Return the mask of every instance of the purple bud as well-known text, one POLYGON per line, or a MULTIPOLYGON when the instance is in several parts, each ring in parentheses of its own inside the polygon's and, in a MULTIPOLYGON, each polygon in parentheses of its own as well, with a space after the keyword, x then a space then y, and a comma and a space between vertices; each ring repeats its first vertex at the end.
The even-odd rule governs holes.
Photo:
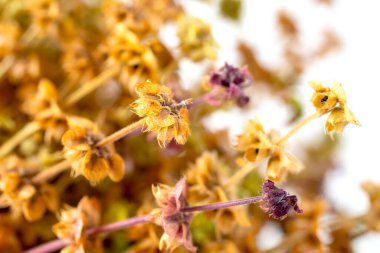
POLYGON ((250 85, 252 82, 252 78, 247 69, 248 68, 237 68, 229 64, 225 63, 225 65, 217 71, 211 74, 209 81, 211 85, 220 86, 226 89, 227 94, 227 98, 233 98, 237 100, 240 107, 248 103, 249 99, 247 96, 243 95, 243 89, 250 85))
POLYGON ((276 219, 284 219, 289 213, 291 209, 298 213, 304 212, 298 207, 297 202, 297 197, 294 195, 289 195, 289 193, 282 189, 276 187, 272 181, 268 180, 262 185, 262 199, 260 204, 260 208, 264 211, 268 213, 272 217, 276 219))

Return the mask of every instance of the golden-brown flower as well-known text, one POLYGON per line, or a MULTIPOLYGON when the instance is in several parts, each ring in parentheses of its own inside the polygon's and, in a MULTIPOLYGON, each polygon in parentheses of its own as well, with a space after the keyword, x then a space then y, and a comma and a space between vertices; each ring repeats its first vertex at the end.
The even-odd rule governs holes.
MULTIPOLYGON (((236 194, 232 191, 225 191, 222 186, 227 180, 227 167, 219 158, 216 153, 204 152, 187 171, 186 176, 189 187, 189 194, 188 199, 198 204, 202 203, 219 202, 225 202, 232 199, 236 199, 236 194)), ((239 206, 237 207, 233 207, 221 209, 208 213, 207 217, 215 222, 215 231, 217 238, 221 238, 222 235, 231 234, 240 226, 248 226, 250 223, 244 206, 239 206)))
POLYGON ((61 213, 58 223, 53 226, 53 231, 58 238, 70 240, 72 244, 62 249, 60 253, 73 253, 96 252, 102 252, 101 248, 94 247, 98 238, 90 240, 86 240, 86 231, 88 228, 92 228, 98 225, 100 221, 100 206, 97 200, 89 198, 86 196, 81 199, 81 200, 76 208, 69 206, 65 206, 61 213))
POLYGON ((236 148, 239 151, 243 151, 246 159, 251 162, 256 163, 260 162, 269 156, 272 148, 272 141, 268 135, 265 131, 261 123, 258 119, 248 121, 246 129, 242 135, 238 136, 236 148))
POLYGON ((61 110, 57 103, 58 93, 54 84, 50 80, 46 79, 41 79, 38 84, 37 91, 35 95, 25 101, 22 105, 22 110, 26 113, 32 116, 41 128, 45 130, 45 139, 48 143, 52 140, 59 140, 67 129, 67 124, 66 117, 65 113, 61 110))
POLYGON ((95 124, 88 120, 82 118, 72 117, 68 119, 70 129, 62 136, 62 143, 64 146, 64 152, 67 159, 73 162, 72 165, 72 173, 74 176, 83 175, 94 185, 102 180, 108 175, 112 181, 118 182, 123 178, 125 170, 125 166, 123 158, 115 152, 113 146, 100 147, 96 147, 96 145, 103 137, 95 124))
POLYGON ((238 151, 242 151, 246 160, 253 163, 261 163, 264 159, 269 158, 266 171, 267 178, 276 182, 285 179, 288 173, 298 173, 303 167, 302 163, 300 162, 293 156, 285 150, 285 145, 279 142, 280 138, 277 132, 273 130, 265 133, 263 126, 257 119, 254 120, 250 120, 246 129, 242 135, 238 136, 238 139, 236 147, 238 151))
POLYGON ((56 30, 51 30, 57 28, 54 26, 56 21, 58 20, 60 12, 59 11, 59 7, 58 2, 57 2, 53 0, 33 0, 27 2, 33 19, 33 24, 40 32, 53 31, 55 34, 56 30))
POLYGON ((336 106, 338 102, 345 102, 345 96, 343 92, 342 94, 342 87, 340 86, 336 83, 333 84, 333 88, 331 89, 328 87, 324 87, 321 82, 315 81, 310 81, 309 83, 314 90, 314 93, 311 99, 311 101, 319 114, 325 114, 336 106))
POLYGON ((0 25, 0 58, 2 58, 8 55, 13 54, 17 44, 17 40, 19 37, 20 33, 19 28, 16 24, 17 23, 9 23, 1 22, 0 25))
POLYGON ((59 200, 58 193, 54 187, 46 184, 36 186, 31 183, 29 176, 34 174, 36 171, 31 163, 25 162, 14 156, 11 156, 1 160, 0 180, 1 204, 3 206, 11 206, 16 213, 22 211, 25 218, 29 221, 35 221, 41 218, 45 213, 47 209, 53 212, 57 211, 59 207, 59 200))
POLYGON ((357 120, 352 112, 347 106, 347 101, 345 92, 342 86, 339 82, 334 81, 331 89, 328 87, 324 87, 321 82, 315 81, 311 81, 310 84, 315 91, 313 95, 311 100, 318 113, 322 115, 326 113, 331 112, 325 124, 325 130, 333 140, 334 133, 341 134, 346 126, 350 123, 356 125, 360 126, 360 122, 357 120))
POLYGON ((186 107, 189 103, 190 100, 181 101, 180 103, 174 101, 172 93, 168 87, 156 83, 148 82, 137 84, 136 91, 139 97, 139 98, 131 104, 132 111, 141 117, 145 117, 145 123, 146 131, 151 131, 157 134, 157 140, 160 146, 165 147, 174 138, 178 144, 185 144, 190 134, 188 111, 186 107))
POLYGON ((366 192, 369 198, 370 203, 370 207, 367 213, 364 218, 365 221, 369 229, 375 231, 379 232, 380 230, 380 185, 369 181, 362 184, 362 187, 366 192))
POLYGON ((181 245, 190 251, 195 252, 196 248, 193 244, 190 229, 190 223, 193 215, 190 213, 181 212, 180 210, 188 205, 187 200, 187 186, 185 178, 183 178, 173 187, 171 187, 166 185, 160 184, 156 186, 152 186, 152 191, 157 203, 160 208, 152 211, 152 221, 160 226, 164 229, 164 233, 161 237, 159 244, 159 249, 161 250, 165 249, 172 251, 181 245))
POLYGON ((198 18, 188 16, 184 16, 179 20, 178 25, 178 36, 180 40, 180 48, 183 56, 190 58, 193 62, 198 62, 208 58, 209 59, 214 60, 217 55, 216 50, 217 44, 212 36, 211 27, 206 23, 202 20, 198 18))
POLYGON ((334 132, 335 133, 342 134, 344 129, 349 123, 360 126, 361 125, 360 123, 355 117, 351 111, 348 107, 343 107, 345 108, 334 108, 330 114, 325 124, 325 129, 332 139, 333 139, 334 132))
POLYGON ((151 49, 140 41, 138 37, 123 24, 117 24, 114 29, 113 32, 108 41, 107 48, 110 58, 111 65, 115 63, 124 65, 122 74, 124 74, 129 81, 134 80, 134 84, 132 84, 132 88, 138 82, 144 79, 159 80, 158 71, 158 63, 156 58, 151 49))

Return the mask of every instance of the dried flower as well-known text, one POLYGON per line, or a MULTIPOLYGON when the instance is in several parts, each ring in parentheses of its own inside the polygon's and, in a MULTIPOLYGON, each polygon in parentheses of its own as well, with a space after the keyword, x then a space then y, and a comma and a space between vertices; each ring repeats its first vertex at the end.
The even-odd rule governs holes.
MULTIPOLYGON (((137 79, 137 83, 143 79, 159 80, 158 73, 158 64, 157 60, 155 56, 150 48, 142 44, 138 37, 123 24, 117 24, 114 29, 112 35, 108 41, 107 48, 110 58, 111 64, 117 63, 118 64, 123 64, 124 68, 123 69, 125 75, 130 81, 132 77, 137 79)), ((135 82, 132 86, 134 89, 135 82)))
POLYGON ((62 249, 60 253, 72 253, 95 252, 102 252, 100 248, 94 248, 93 243, 96 242, 96 239, 92 239, 92 241, 87 240, 86 235, 86 231, 88 228, 92 228, 98 225, 100 221, 100 206, 97 200, 89 198, 86 196, 81 199, 81 200, 76 208, 69 206, 65 206, 61 213, 58 223, 53 226, 53 231, 58 238, 70 240, 72 244, 62 249))
POLYGON ((345 108, 334 108, 330 114, 325 124, 325 129, 332 139, 333 139, 334 132, 335 133, 342 134, 344 129, 349 123, 360 126, 361 125, 360 123, 355 117, 351 111, 348 107, 343 107, 345 108))
POLYGON ((294 195, 289 195, 289 193, 282 189, 276 187, 272 181, 268 180, 262 185, 262 199, 260 205, 261 209, 268 213, 272 218, 279 219, 284 219, 289 213, 292 209, 299 214, 303 212, 298 206, 297 201, 297 197, 294 195))
MULTIPOLYGON (((215 87, 216 86, 221 87, 226 90, 226 99, 232 99, 230 98, 236 99, 238 105, 242 106, 246 105, 249 101, 249 97, 244 94, 243 90, 249 86, 252 82, 252 78, 248 71, 247 67, 237 68, 225 63, 225 65, 217 71, 213 72, 210 76, 209 83, 215 87)), ((210 99, 214 99, 211 96, 210 99)))
POLYGON ((216 58, 216 47, 217 45, 212 35, 211 31, 211 27, 202 20, 198 18, 187 16, 180 18, 178 25, 178 36, 180 40, 180 47, 182 54, 190 59, 195 62, 201 61, 207 58, 212 59, 212 60, 216 58))
POLYGON ((157 203, 161 208, 152 212, 153 222, 163 227, 164 233, 160 240, 159 246, 160 250, 165 248, 172 251, 179 246, 182 245, 187 249, 195 253, 196 248, 193 244, 190 229, 190 223, 193 215, 190 213, 181 212, 180 210, 188 205, 187 202, 187 186, 185 178, 182 178, 175 186, 174 188, 169 186, 160 184, 160 185, 152 187, 152 191, 157 203))
POLYGON ((380 185, 369 181, 362 184, 362 188, 364 189, 368 196, 370 203, 370 207, 368 212, 364 217, 364 219, 367 225, 371 230, 379 232, 380 230, 380 185))
POLYGON ((333 82, 332 89, 322 86, 322 83, 315 81, 311 81, 310 84, 315 91, 311 99, 314 106, 319 114, 324 114, 331 111, 331 112, 325 124, 325 130, 332 139, 335 132, 341 134, 346 126, 350 123, 360 126, 360 123, 355 117, 351 111, 346 105, 347 104, 346 95, 341 84, 335 81, 333 82))
POLYGON ((244 152, 244 156, 249 162, 258 163, 269 157, 266 172, 266 176, 273 181, 280 181, 284 180, 289 172, 293 173, 297 173, 303 169, 303 164, 285 150, 285 146, 283 143, 279 143, 279 137, 277 132, 272 130, 268 133, 265 132, 261 123, 256 119, 254 120, 250 120, 246 129, 242 135, 238 136, 238 141, 236 146, 237 150, 244 152))
POLYGON ((14 156, 10 156, 0 161, 2 169, 0 171, 0 191, 2 194, 0 202, 2 206, 11 206, 16 212, 21 211, 26 219, 29 221, 35 221, 40 219, 45 213, 47 209, 53 212, 57 211, 59 207, 59 198, 58 193, 54 187, 47 184, 44 184, 36 186, 32 184, 29 178, 36 170, 34 169, 32 164, 24 161, 14 156))
POLYGON ((146 82, 137 85, 136 90, 139 98, 131 104, 132 111, 141 117, 145 117, 145 121, 146 131, 151 131, 157 134, 157 140, 160 146, 165 147, 174 138, 178 144, 185 144, 190 134, 188 111, 186 107, 190 102, 192 100, 186 100, 179 103, 174 101, 171 91, 168 87, 156 83, 146 82))
POLYGON ((70 129, 62 136, 62 143, 64 146, 64 152, 67 159, 73 162, 72 165, 72 173, 74 176, 83 175, 94 185, 102 180, 108 175, 112 181, 118 182, 123 178, 125 171, 125 166, 123 158, 115 152, 113 146, 96 147, 96 144, 101 140, 103 136, 100 132, 95 124, 83 118, 72 117, 68 119, 70 129))

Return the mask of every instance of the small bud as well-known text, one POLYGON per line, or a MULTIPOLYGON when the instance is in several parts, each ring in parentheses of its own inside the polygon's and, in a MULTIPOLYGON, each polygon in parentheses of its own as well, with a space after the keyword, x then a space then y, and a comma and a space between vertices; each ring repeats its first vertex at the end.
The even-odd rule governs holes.
POLYGON ((272 218, 281 220, 285 218, 289 213, 292 208, 296 213, 302 213, 303 211, 298 207, 297 202, 297 196, 293 195, 289 195, 289 193, 282 189, 276 187, 272 181, 268 180, 262 185, 262 199, 260 204, 260 208, 264 211, 268 213, 272 218))

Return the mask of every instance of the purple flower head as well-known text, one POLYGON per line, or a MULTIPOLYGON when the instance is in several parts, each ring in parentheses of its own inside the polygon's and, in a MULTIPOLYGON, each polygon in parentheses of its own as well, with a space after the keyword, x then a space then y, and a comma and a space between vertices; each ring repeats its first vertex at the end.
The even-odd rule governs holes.
POLYGON ((235 98, 237 101, 239 106, 245 106, 249 101, 249 97, 243 93, 243 89, 249 86, 252 82, 252 78, 248 71, 246 67, 238 68, 228 64, 226 62, 225 65, 217 71, 211 74, 209 81, 212 85, 217 86, 224 87, 227 91, 227 98, 235 98))
POLYGON ((271 217, 282 220, 288 215, 292 208, 296 213, 302 213, 302 211, 297 204, 297 197, 294 195, 289 195, 289 193, 282 189, 276 187, 272 181, 268 180, 262 185, 262 199, 260 205, 260 207, 263 211, 268 212, 271 217))

